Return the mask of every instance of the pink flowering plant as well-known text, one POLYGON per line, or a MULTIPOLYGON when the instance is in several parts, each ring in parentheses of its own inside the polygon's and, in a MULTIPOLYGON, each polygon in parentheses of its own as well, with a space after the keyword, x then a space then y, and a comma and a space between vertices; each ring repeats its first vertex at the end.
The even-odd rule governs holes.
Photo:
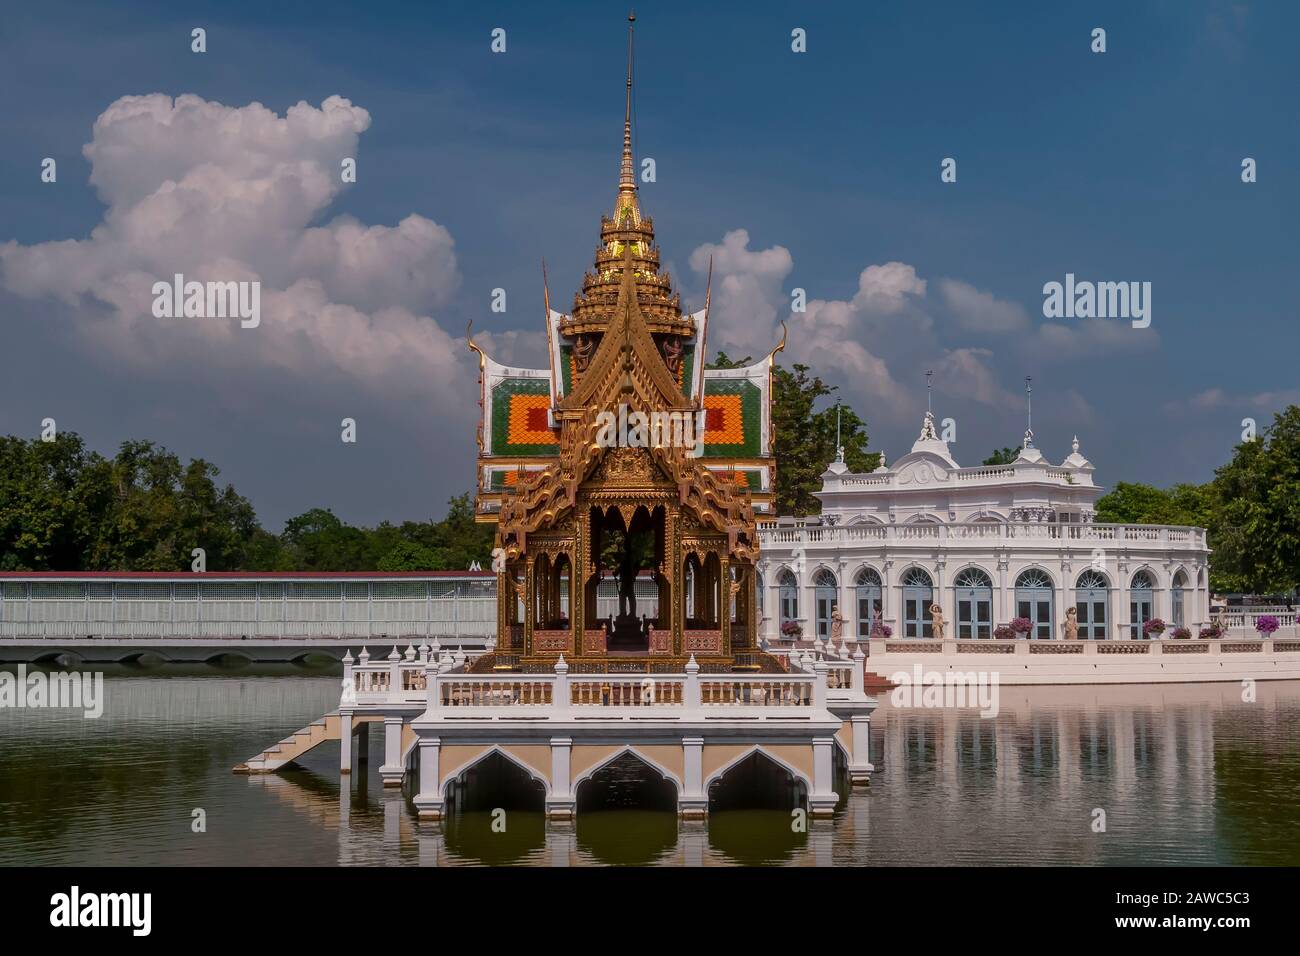
POLYGON ((802 635, 802 626, 796 621, 791 620, 784 623, 781 627, 781 633, 786 637, 791 639, 798 640, 802 635))
POLYGON ((1017 635, 1029 633, 1033 627, 1033 623, 1028 617, 1017 617, 1012 620, 1009 625, 1012 631, 1017 635))
POLYGON ((1166 624, 1161 618, 1152 618, 1144 623, 1142 629, 1144 635, 1149 638, 1153 637, 1159 637, 1166 629, 1166 624))
POLYGON ((888 625, 881 622, 873 623, 869 636, 873 638, 888 638, 892 636, 892 628, 888 625))
POLYGON ((1272 615, 1262 615, 1256 619, 1256 629, 1263 637, 1267 637, 1277 630, 1281 624, 1276 617, 1272 615))
POLYGON ((1002 640, 1015 639, 1016 633, 1010 624, 1001 624, 996 627, 993 632, 994 638, 1002 640))
POLYGON ((1223 630, 1216 622, 1200 629, 1198 636, 1202 639, 1217 639, 1223 637, 1223 630))
POLYGON ((1184 626, 1177 626, 1171 632, 1171 637, 1175 639, 1188 639, 1191 637, 1191 633, 1190 629, 1184 626))

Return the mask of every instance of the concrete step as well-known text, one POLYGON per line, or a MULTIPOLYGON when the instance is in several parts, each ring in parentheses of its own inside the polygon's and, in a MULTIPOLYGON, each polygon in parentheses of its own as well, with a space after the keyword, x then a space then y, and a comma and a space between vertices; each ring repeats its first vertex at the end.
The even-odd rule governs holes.
POLYGON ((233 768, 231 772, 252 774, 272 772, 326 741, 339 739, 339 720, 337 714, 328 714, 259 753, 233 768))

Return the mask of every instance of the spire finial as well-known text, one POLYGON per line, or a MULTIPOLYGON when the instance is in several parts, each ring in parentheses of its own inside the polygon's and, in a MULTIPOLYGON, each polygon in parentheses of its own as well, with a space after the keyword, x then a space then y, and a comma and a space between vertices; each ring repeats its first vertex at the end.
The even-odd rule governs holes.
MULTIPOLYGON (((632 149, 632 122, 631 118, 633 83, 633 36, 635 17, 634 11, 630 11, 629 16, 625 116, 621 170, 619 187, 620 201, 625 193, 635 196, 636 188, 632 149)), ((621 200, 616 215, 620 220, 624 204, 621 200)))
POLYGON ((845 452, 844 447, 841 441, 841 417, 842 409, 840 401, 837 399, 836 405, 837 419, 837 430, 836 439, 837 455, 836 460, 841 463, 844 463, 845 457, 845 452))
POLYGON ((933 370, 926 370, 927 384, 927 412, 932 413, 932 403, 931 399, 932 393, 932 382, 933 370))
POLYGON ((1033 447, 1032 414, 1032 377, 1026 375, 1025 379, 1027 400, 1027 428, 1025 434, 1023 447, 1028 448, 1033 447))

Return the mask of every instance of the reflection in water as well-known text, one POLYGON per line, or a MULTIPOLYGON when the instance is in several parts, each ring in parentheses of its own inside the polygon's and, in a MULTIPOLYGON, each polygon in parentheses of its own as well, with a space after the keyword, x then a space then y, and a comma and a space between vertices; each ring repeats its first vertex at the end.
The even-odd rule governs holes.
MULTIPOLYGON (((270 776, 233 776, 230 767, 331 709, 337 699, 337 678, 311 676, 296 668, 258 666, 232 673, 207 668, 105 669, 106 707, 101 720, 86 720, 74 711, 0 709, 0 864, 368 865, 700 865, 1204 863, 1300 864, 1295 796, 1300 785, 1300 682, 1260 682, 1255 703, 1243 703, 1239 684, 1002 689, 1000 716, 982 720, 976 711, 899 710, 883 699, 873 722, 873 787, 846 794, 833 821, 810 821, 807 833, 795 832, 788 809, 718 809, 706 823, 679 821, 670 810, 589 808, 572 823, 547 822, 534 805, 507 810, 505 833, 493 832, 491 809, 466 805, 439 824, 415 820, 411 787, 385 791, 378 778, 383 735, 371 734, 369 759, 340 784, 337 746, 327 744, 302 758, 301 766, 270 776), (206 810, 207 833, 191 832, 193 809, 206 810), (1093 809, 1106 810, 1107 832, 1091 832, 1093 809)), ((605 782, 608 793, 630 797, 634 791, 605 782)))

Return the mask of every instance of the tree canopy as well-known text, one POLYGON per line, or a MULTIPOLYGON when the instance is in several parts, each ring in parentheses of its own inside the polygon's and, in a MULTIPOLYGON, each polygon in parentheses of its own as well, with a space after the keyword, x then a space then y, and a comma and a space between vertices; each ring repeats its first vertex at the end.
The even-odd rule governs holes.
POLYGON ((493 526, 476 523, 470 494, 453 497, 443 520, 360 527, 348 525, 326 508, 312 508, 288 520, 278 536, 260 527, 252 504, 230 485, 218 485, 219 468, 199 458, 183 463, 177 455, 149 441, 125 441, 111 460, 87 449, 79 435, 67 431, 50 442, 0 436, 0 571, 59 570, 190 571, 193 548, 204 549, 206 570, 354 571, 466 569, 473 560, 489 568, 493 526))
POLYGON ((1300 407, 1293 405, 1275 415, 1273 423, 1254 439, 1235 446, 1232 459, 1217 469, 1213 480, 1203 485, 1178 484, 1166 490, 1139 483, 1122 482, 1098 501, 1096 517, 1098 521, 1205 526, 1211 551, 1211 587, 1220 592, 1284 593, 1300 587, 1300 407))
POLYGON ((995 449, 991 455, 982 462, 983 465, 988 466, 1010 464, 1014 462, 1018 457, 1021 451, 1021 447, 1003 447, 1005 448, 995 449))
MULTIPOLYGON (((795 364, 789 369, 776 365, 773 376, 773 417, 776 460, 775 510, 777 514, 801 516, 819 513, 821 505, 814 493, 821 489, 821 476, 836 454, 837 412, 838 408, 840 443, 844 446, 846 463, 852 472, 870 471, 879 465, 879 454, 867 452, 868 437, 865 421, 848 405, 841 403, 832 404, 822 401, 837 391, 837 386, 828 385, 818 376, 810 376, 808 365, 795 364)), ((732 361, 723 351, 706 368, 729 368, 752 364, 751 356, 732 361)))

